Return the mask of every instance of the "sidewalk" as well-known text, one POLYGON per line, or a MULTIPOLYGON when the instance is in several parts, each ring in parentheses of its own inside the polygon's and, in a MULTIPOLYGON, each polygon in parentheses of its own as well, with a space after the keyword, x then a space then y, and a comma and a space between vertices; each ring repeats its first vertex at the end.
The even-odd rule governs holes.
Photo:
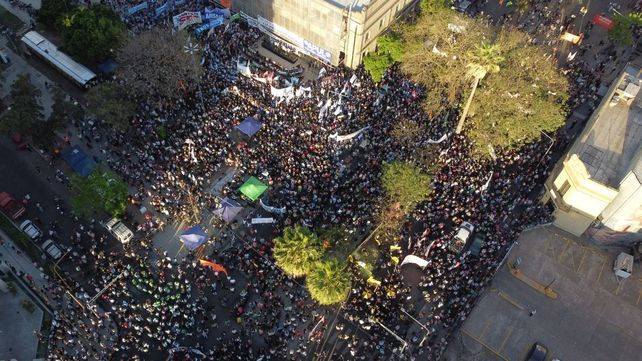
MULTIPOLYGON (((52 285, 60 286, 51 280, 49 276, 45 274, 43 269, 30 260, 10 239, 7 234, 0 230, 0 267, 5 265, 17 274, 30 287, 31 291, 38 295, 54 312, 54 326, 62 321, 85 324, 90 330, 97 331, 92 339, 91 334, 82 340, 95 343, 87 345, 83 348, 87 350, 98 344, 111 345, 105 349, 113 349, 112 345, 117 332, 117 325, 111 318, 107 317, 103 310, 96 306, 97 313, 101 316, 102 323, 107 327, 97 328, 95 320, 79 318, 82 313, 74 311, 77 305, 65 294, 57 298, 49 291, 52 285)), ((51 349, 55 342, 53 335, 48 335, 51 349)), ((72 349, 78 352, 80 343, 72 344, 72 349)), ((64 347, 60 343, 58 347, 64 347)), ((101 345, 101 349, 106 348, 101 345)))

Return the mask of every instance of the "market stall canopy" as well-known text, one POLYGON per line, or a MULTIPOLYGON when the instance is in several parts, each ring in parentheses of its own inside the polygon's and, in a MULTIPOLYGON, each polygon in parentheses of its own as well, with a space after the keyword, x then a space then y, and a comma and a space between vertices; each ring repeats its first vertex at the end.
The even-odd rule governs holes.
POLYGON ((72 146, 74 147, 69 148, 62 152, 62 157, 69 166, 80 175, 84 177, 88 176, 92 172, 96 165, 96 164, 78 145, 72 146))
POLYGON ((201 226, 197 225, 184 231, 180 238, 180 239, 189 250, 194 250, 203 244, 207 241, 208 237, 204 230, 203 230, 201 226))
POLYGON ((259 131, 263 125, 261 122, 256 119, 252 117, 248 117, 240 123, 237 127, 241 132, 245 134, 249 137, 251 137, 259 131))
POLYGON ((250 177, 240 188, 240 192, 253 201, 255 201, 266 191, 268 187, 261 181, 254 177, 250 177))
POLYGON ((243 209, 241 205, 236 201, 227 197, 222 201, 221 207, 215 210, 214 213, 218 215, 221 219, 227 223, 230 223, 239 212, 243 209))

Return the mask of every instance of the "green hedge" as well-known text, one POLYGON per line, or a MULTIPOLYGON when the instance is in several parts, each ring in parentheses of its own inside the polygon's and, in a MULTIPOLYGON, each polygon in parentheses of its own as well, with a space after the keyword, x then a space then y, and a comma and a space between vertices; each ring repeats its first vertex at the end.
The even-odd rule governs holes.
POLYGON ((7 218, 4 214, 1 214, 0 219, 0 229, 6 233, 15 244, 25 252, 34 260, 39 260, 42 254, 42 251, 22 232, 14 225, 12 221, 7 218))

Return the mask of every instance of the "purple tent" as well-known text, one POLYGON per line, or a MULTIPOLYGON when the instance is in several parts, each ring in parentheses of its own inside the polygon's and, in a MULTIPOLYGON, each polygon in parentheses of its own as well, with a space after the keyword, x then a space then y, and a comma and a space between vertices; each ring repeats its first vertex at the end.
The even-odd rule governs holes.
POLYGON ((184 231, 180 238, 180 239, 189 250, 194 250, 203 244, 208 240, 208 236, 200 226, 196 225, 184 231))
POLYGON ((238 129, 249 137, 251 137, 259 131, 263 125, 261 122, 256 119, 252 117, 248 117, 240 123, 237 127, 238 129))
POLYGON ((230 223, 238 213, 242 210, 242 206, 234 200, 226 197, 222 202, 221 207, 215 210, 214 213, 216 214, 223 220, 227 223, 230 223))

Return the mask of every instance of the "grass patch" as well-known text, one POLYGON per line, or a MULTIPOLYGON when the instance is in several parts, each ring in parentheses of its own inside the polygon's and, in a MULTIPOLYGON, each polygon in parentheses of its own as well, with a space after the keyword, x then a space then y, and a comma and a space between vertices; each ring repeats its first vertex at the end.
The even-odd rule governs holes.
POLYGON ((0 217, 0 227, 18 247, 28 254, 31 259, 37 261, 41 258, 42 252, 24 233, 22 233, 3 213, 0 217))
POLYGON ((0 5, 0 24, 8 27, 15 32, 17 32, 22 29, 25 24, 17 17, 5 8, 0 5))

